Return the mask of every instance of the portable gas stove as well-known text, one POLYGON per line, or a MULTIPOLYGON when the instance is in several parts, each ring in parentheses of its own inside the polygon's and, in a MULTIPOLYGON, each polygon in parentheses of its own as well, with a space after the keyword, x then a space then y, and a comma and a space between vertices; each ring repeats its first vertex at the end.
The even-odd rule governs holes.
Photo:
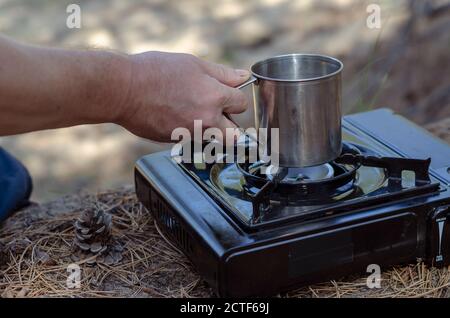
POLYGON ((211 287, 221 296, 251 296, 268 295, 287 290, 309 283, 323 281, 356 272, 365 272, 369 263, 384 266, 415 261, 421 259, 433 266, 450 265, 450 146, 403 118, 386 109, 346 116, 343 120, 343 150, 341 156, 332 162, 311 168, 285 168, 273 175, 260 173, 260 166, 246 163, 177 164, 168 151, 145 156, 137 162, 135 172, 136 192, 139 199, 153 215, 160 230, 184 252, 211 287))

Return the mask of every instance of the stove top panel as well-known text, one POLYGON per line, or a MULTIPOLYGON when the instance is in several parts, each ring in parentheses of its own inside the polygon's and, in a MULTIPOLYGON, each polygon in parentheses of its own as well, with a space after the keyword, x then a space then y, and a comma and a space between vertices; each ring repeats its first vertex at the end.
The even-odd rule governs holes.
MULTIPOLYGON (((246 180, 237 165, 233 163, 227 163, 203 164, 180 164, 184 171, 189 175, 225 209, 235 217, 239 224, 246 228, 254 228, 264 226, 271 226, 289 221, 302 221, 329 215, 350 209, 354 209, 388 200, 400 200, 410 196, 438 192, 438 180, 432 177, 429 184, 417 185, 415 175, 412 171, 404 171, 401 176, 401 180, 394 186, 392 180, 386 173, 385 169, 367 166, 361 166, 357 169, 354 182, 346 184, 337 189, 332 196, 323 195, 316 199, 308 197, 302 200, 296 200, 295 195, 279 199, 273 199, 263 208, 258 207, 262 212, 255 211, 255 204, 248 192, 256 195, 260 189, 254 187, 250 189, 246 188, 246 180)), ((357 149, 364 156, 381 157, 385 156, 400 157, 396 153, 381 145, 373 145, 368 143, 349 128, 345 127, 343 134, 344 143, 357 149)))

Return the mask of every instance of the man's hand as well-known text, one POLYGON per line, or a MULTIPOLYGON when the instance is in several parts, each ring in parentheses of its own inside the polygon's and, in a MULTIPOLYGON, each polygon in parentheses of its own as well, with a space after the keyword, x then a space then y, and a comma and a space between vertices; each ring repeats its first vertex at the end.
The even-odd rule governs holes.
POLYGON ((169 141, 173 128, 184 127, 193 130, 194 120, 203 120, 203 128, 216 127, 224 130, 236 126, 222 114, 225 113, 241 113, 247 109, 248 101, 245 95, 239 89, 233 88, 248 79, 250 74, 244 70, 236 70, 220 65, 201 60, 191 55, 186 54, 155 52, 149 52, 130 56, 132 71, 131 81, 129 90, 119 111, 120 115, 117 123, 139 136, 158 141, 169 141))
POLYGON ((223 66, 203 61, 191 55, 156 52, 151 52, 135 55, 126 55, 105 51, 80 51, 37 47, 19 43, 7 38, 0 36, 0 78, 0 136, 39 130, 86 124, 112 122, 123 126, 134 134, 157 141, 170 141, 172 130, 178 127, 185 127, 192 130, 194 120, 203 120, 203 127, 217 127, 222 129, 235 126, 222 113, 239 113, 245 110, 248 102, 243 93, 234 87, 245 81, 250 76, 247 71, 234 70, 223 66))

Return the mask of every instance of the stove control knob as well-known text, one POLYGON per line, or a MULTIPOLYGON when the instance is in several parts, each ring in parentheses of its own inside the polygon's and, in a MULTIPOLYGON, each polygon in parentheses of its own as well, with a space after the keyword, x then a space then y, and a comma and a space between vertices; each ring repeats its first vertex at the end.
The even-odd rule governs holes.
POLYGON ((450 206, 446 206, 444 207, 439 207, 434 210, 431 216, 429 227, 430 232, 429 239, 428 249, 429 257, 428 256, 429 261, 433 266, 440 267, 450 264, 450 206))

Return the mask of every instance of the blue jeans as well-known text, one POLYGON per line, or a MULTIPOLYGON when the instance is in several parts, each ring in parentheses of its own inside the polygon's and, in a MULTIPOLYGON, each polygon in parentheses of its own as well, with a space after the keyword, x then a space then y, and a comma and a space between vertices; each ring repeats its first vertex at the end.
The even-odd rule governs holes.
POLYGON ((16 159, 0 147, 0 222, 7 218, 11 213, 29 203, 28 199, 29 199, 32 189, 32 183, 31 178, 26 168, 16 159))

